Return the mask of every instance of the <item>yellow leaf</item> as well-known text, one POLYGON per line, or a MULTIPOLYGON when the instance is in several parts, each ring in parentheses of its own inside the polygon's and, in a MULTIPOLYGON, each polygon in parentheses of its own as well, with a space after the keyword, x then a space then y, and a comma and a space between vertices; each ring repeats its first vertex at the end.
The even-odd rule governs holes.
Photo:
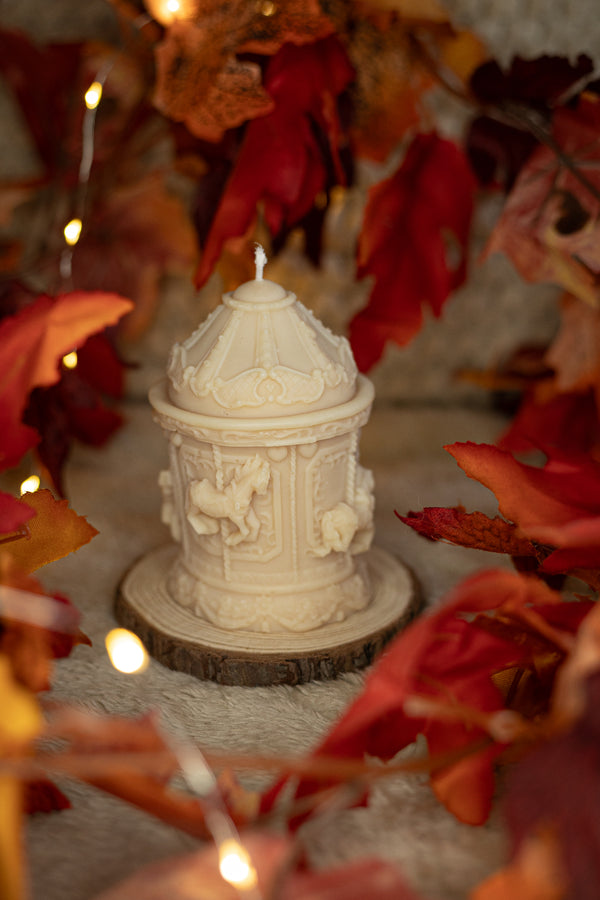
MULTIPOLYGON (((22 900, 24 893, 22 832, 23 803, 21 782, 8 775, 1 775, 0 780, 0 897, 4 900, 22 900)), ((14 680, 9 660, 0 655, 0 694, 2 701, 0 708, 0 756, 24 750, 32 739, 39 733, 42 723, 41 713, 33 695, 14 680)))
POLYGON ((12 750, 27 743, 34 738, 39 731, 42 723, 41 713, 33 694, 14 680, 9 659, 5 655, 0 655, 0 693, 2 700, 0 707, 0 755, 12 750))
POLYGON ((67 555, 91 540, 99 532, 82 517, 69 508, 67 500, 56 500, 48 489, 44 489, 27 495, 26 501, 38 514, 27 522, 28 536, 11 542, 6 545, 6 551, 22 571, 29 573, 48 563, 67 555))
POLYGON ((484 44, 476 35, 464 29, 449 36, 440 36, 439 43, 440 56, 442 63, 456 75, 463 84, 467 84, 476 68, 489 58, 489 54, 484 44))

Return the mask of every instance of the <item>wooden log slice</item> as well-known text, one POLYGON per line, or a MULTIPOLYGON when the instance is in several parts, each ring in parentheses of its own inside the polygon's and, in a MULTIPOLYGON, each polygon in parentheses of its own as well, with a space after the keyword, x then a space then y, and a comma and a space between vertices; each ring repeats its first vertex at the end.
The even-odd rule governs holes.
POLYGON ((421 607, 421 598, 412 574, 402 563, 381 548, 372 548, 367 555, 367 564, 374 589, 374 596, 367 608, 352 615, 343 622, 325 625, 307 632, 266 634, 255 632, 226 630, 198 618, 192 611, 177 604, 167 590, 167 575, 179 548, 171 544, 156 549, 141 559, 127 572, 118 589, 115 610, 118 622, 138 634, 151 655, 170 668, 222 684, 250 686, 304 683, 313 680, 331 679, 342 673, 357 670, 369 665, 390 639, 413 619, 421 607))

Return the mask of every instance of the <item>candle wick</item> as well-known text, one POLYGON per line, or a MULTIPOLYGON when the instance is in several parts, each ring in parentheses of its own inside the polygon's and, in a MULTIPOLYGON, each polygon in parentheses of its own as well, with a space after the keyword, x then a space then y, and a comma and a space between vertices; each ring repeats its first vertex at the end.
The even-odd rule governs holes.
POLYGON ((261 244, 257 243, 255 245, 255 256, 256 276, 256 280, 263 280, 263 273, 264 267, 267 262, 267 257, 265 252, 261 244))

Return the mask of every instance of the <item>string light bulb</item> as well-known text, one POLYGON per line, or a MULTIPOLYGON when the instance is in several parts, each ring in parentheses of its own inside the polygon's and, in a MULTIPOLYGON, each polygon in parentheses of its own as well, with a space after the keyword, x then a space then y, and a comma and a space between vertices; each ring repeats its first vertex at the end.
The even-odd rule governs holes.
POLYGON ((89 87, 84 96, 85 103, 86 107, 90 110, 96 109, 101 99, 103 91, 103 85, 98 81, 94 81, 89 87))
MULTIPOLYGON (((256 870, 252 864, 250 856, 239 840, 237 829, 225 805, 215 776, 198 747, 186 741, 179 740, 164 733, 165 744, 170 748, 178 762, 185 782, 195 795, 202 798, 205 805, 205 823, 217 846, 219 871, 223 879, 237 889, 240 894, 244 893, 249 900, 261 900, 257 889, 258 882, 256 870)), ((112 666, 124 674, 140 672, 147 667, 149 657, 140 639, 132 632, 124 628, 114 628, 105 636, 105 644, 112 666)))
POLYGON ((105 636, 105 644, 112 665, 119 671, 125 674, 131 674, 143 671, 148 666, 148 654, 140 639, 132 632, 123 628, 114 628, 105 636))
POLYGON ((74 350, 63 356, 62 361, 63 366, 69 369, 73 369, 77 367, 78 361, 78 356, 77 351, 74 350))
POLYGON ((219 870, 224 880, 233 885, 240 891, 249 890, 255 887, 257 883, 256 871, 252 865, 248 853, 240 843, 233 839, 223 841, 219 848, 219 870))
POLYGON ((40 485, 40 479, 38 475, 33 474, 28 477, 21 483, 20 488, 20 494, 33 493, 39 489, 40 485))
POLYGON ((82 222, 80 218, 71 219, 64 228, 63 232, 66 243, 70 246, 74 246, 78 241, 80 237, 82 229, 82 222))
POLYGON ((154 19, 162 25, 168 26, 178 21, 194 19, 199 13, 199 9, 200 5, 199 0, 145 0, 145 5, 148 11, 154 19))

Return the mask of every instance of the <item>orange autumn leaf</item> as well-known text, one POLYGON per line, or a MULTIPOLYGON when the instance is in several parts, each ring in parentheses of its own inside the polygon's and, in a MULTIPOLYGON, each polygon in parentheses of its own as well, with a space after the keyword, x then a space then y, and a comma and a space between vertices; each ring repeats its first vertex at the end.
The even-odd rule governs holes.
POLYGON ((272 100, 262 87, 260 67, 256 63, 240 61, 220 48, 219 36, 205 26, 199 27, 191 22, 177 22, 169 30, 165 38, 156 50, 157 78, 154 103, 161 112, 176 121, 183 122, 193 134, 206 140, 218 141, 226 129, 234 127, 249 119, 269 112, 273 106, 272 100))
MULTIPOLYGON (((197 838, 206 839, 209 835, 205 821, 203 801, 185 792, 174 790, 170 782, 177 767, 177 760, 165 742, 157 716, 150 713, 138 718, 99 715, 79 707, 56 705, 48 726, 52 735, 68 742, 66 751, 69 762, 62 770, 159 818, 197 838), (140 766, 139 755, 146 755, 153 761, 140 766), (128 759, 129 754, 134 754, 139 758, 135 762, 128 759), (96 765, 93 760, 99 756, 101 761, 96 765)), ((54 756, 60 761, 60 751, 54 756)))
MULTIPOLYGON (((490 808, 490 799, 495 791, 494 765, 498 752, 497 746, 492 743, 478 754, 472 754, 448 767, 431 775, 431 787, 436 797, 459 821, 474 824, 481 824, 487 820, 490 808)), ((434 753, 436 745, 431 732, 428 737, 429 752, 434 753)), ((446 739, 446 749, 448 727, 439 730, 446 739)))
POLYGON ((0 635, 0 649, 10 660, 15 678, 30 690, 36 692, 50 689, 51 660, 67 657, 76 644, 91 644, 90 640, 79 628, 80 614, 67 598, 60 594, 48 595, 39 581, 33 576, 23 571, 5 549, 0 554, 0 592, 2 596, 2 613, 0 635))
POLYGON ((43 489, 27 495, 27 504, 35 510, 36 514, 26 525, 27 535, 5 545, 5 552, 10 555, 13 561, 23 572, 30 573, 44 565, 68 555, 90 541, 99 532, 82 517, 69 507, 67 500, 56 500, 48 489, 43 489))
POLYGON ((2 590, 2 614, 0 634, 0 651, 10 662, 12 673, 17 682, 35 693, 49 689, 50 683, 52 653, 50 647, 50 633, 30 620, 37 620, 37 614, 29 615, 37 596, 45 597, 44 588, 36 578, 23 572, 15 563, 11 556, 3 550, 0 554, 0 587, 19 592, 15 596, 19 598, 16 611, 11 615, 11 610, 7 611, 7 604, 4 590, 2 590))
MULTIPOLYGON (((172 23, 156 51, 157 79, 154 101, 158 109, 173 120, 183 122, 193 134, 205 140, 218 141, 226 130, 269 112, 273 109, 273 101, 263 87, 260 66, 252 61, 239 59, 237 53, 272 55, 286 42, 299 45, 315 41, 332 33, 334 24, 323 12, 317 0, 291 0, 273 7, 241 1, 225 4, 210 0, 194 0, 186 4, 185 17, 172 23)), ((147 4, 152 12, 155 3, 148 0, 147 4)))
POLYGON ((420 98, 434 83, 432 76, 415 60, 410 33, 402 21, 389 21, 386 16, 384 24, 364 18, 356 22, 347 44, 348 54, 356 72, 356 81, 353 87, 354 113, 351 134, 355 152, 359 155, 383 162, 408 130, 418 124, 421 117, 420 98))
POLYGON ((562 900, 566 894, 566 886, 564 873, 560 859, 560 852, 555 836, 547 829, 529 837, 522 844, 516 857, 504 868, 494 874, 476 887, 470 895, 470 900, 547 900, 562 900))
POLYGON ((0 327, 4 361, 7 353, 11 355, 14 365, 13 376, 23 373, 27 380, 27 387, 46 386, 58 382, 59 374, 57 362, 65 353, 80 346, 89 335, 115 322, 131 308, 131 302, 125 298, 101 292, 75 292, 61 295, 54 299, 43 296, 33 305, 24 309, 16 316, 5 320, 0 327))
POLYGON ((431 114, 422 103, 423 96, 434 87, 439 86, 441 78, 464 90, 472 73, 488 56, 484 46, 472 32, 454 30, 443 7, 434 0, 428 3, 420 0, 376 0, 367 4, 358 4, 359 15, 345 25, 343 40, 356 72, 356 79, 352 89, 353 109, 352 134, 355 153, 382 162, 411 128, 430 127, 431 114))

